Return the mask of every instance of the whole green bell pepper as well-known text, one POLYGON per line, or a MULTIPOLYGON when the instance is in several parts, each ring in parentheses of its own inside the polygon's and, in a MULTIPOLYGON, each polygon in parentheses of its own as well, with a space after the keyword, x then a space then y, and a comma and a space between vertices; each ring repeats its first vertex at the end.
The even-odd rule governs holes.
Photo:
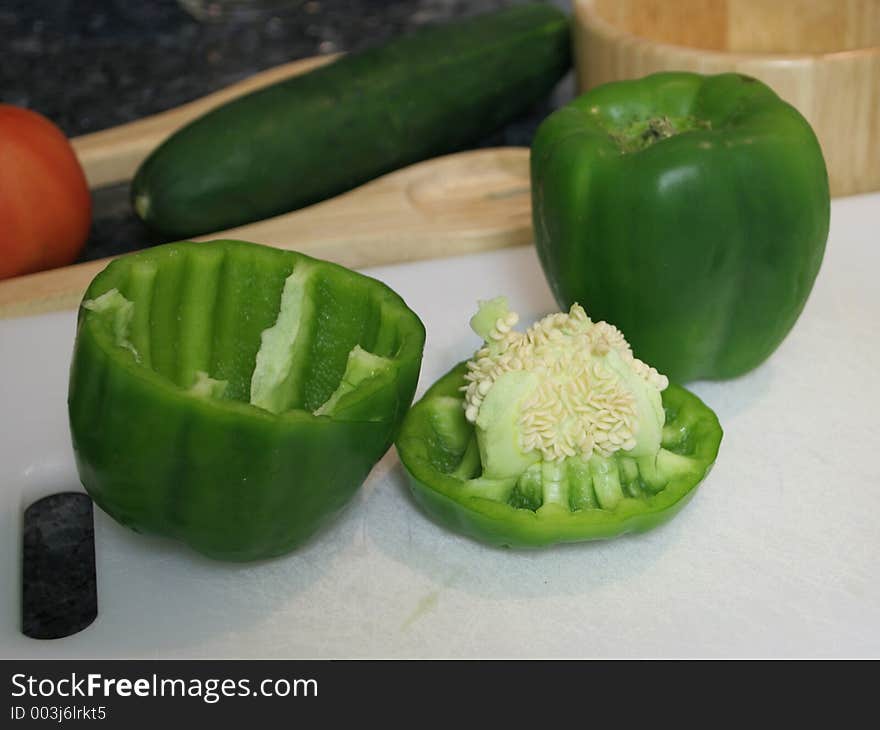
POLYGON ((663 73, 597 87, 551 115, 539 129, 532 148, 531 165, 534 226, 538 254, 553 293, 562 308, 579 301, 593 316, 612 322, 625 332, 636 354, 681 383, 700 378, 728 378, 747 372, 768 358, 792 327, 806 302, 822 261, 829 225, 829 187, 822 153, 811 127, 797 111, 757 80, 732 73, 709 77, 688 73, 663 73))
POLYGON ((471 324, 487 343, 468 362, 459 364, 432 386, 406 416, 396 446, 416 501, 442 525, 497 546, 534 547, 604 538, 647 530, 671 518, 686 504, 715 461, 723 433, 714 413, 697 398, 636 359, 618 331, 604 322, 593 323, 576 304, 568 314, 552 314, 522 334, 511 330, 517 319, 501 298, 483 304, 471 324))
POLYGON ((211 558, 245 561, 283 554, 301 544, 346 503, 391 444, 415 392, 425 335, 421 321, 390 288, 379 282, 336 265, 293 253, 241 241, 169 244, 113 261, 89 286, 81 306, 69 384, 70 427, 80 477, 88 493, 112 517, 135 530, 178 538, 211 558))

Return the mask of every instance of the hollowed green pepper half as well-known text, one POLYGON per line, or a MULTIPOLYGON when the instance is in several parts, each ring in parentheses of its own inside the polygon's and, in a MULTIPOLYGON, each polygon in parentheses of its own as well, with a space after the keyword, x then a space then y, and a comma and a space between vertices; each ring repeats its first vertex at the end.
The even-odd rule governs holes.
POLYGON ((69 384, 69 418, 80 481, 98 505, 118 521, 138 531, 174 537, 213 558, 244 561, 280 555, 300 545, 346 504, 393 441, 416 387, 425 335, 421 321, 389 287, 367 276, 296 253, 238 241, 168 244, 115 260, 92 281, 80 309, 69 384))
POLYGON ((484 542, 504 547, 535 547, 612 537, 647 530, 671 518, 686 504, 715 461, 723 433, 716 416, 697 396, 674 384, 635 357, 617 329, 603 322, 593 323, 576 304, 569 314, 552 314, 523 334, 511 331, 517 316, 506 311, 506 302, 501 298, 485 303, 471 322, 487 343, 469 362, 459 364, 432 386, 406 416, 396 446, 416 501, 440 524, 484 542))
POLYGON ((806 120, 763 83, 737 73, 712 76, 673 72, 598 86, 551 115, 540 127, 532 146, 531 165, 534 225, 537 250, 552 291, 562 308, 579 301, 594 317, 609 321, 624 331, 636 354, 680 383, 699 378, 727 379, 753 369, 771 354, 794 325, 808 297, 822 261, 829 225, 830 204, 827 174, 820 145, 806 120))

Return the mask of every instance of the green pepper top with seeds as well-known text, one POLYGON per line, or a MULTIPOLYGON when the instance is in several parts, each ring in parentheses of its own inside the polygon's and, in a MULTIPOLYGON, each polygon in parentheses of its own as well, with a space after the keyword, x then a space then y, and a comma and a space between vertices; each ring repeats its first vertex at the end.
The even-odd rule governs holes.
POLYGON ((502 545, 537 545, 607 536, 649 528, 674 513, 708 471, 716 454, 722 433, 714 414, 692 394, 668 383, 667 378, 635 357, 620 330, 605 322, 593 322, 577 303, 566 313, 549 314, 522 333, 514 329, 518 319, 502 297, 482 303, 470 325, 485 343, 472 357, 438 382, 406 418, 397 446, 420 504, 441 521, 478 538, 502 545))

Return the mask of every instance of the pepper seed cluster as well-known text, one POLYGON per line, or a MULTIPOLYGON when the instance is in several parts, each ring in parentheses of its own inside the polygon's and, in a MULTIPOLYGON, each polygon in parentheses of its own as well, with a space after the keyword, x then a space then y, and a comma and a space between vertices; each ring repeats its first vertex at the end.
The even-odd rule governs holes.
POLYGON ((539 451, 544 460, 557 460, 576 455, 590 456, 594 452, 606 457, 618 450, 634 448, 638 424, 634 397, 607 362, 607 355, 613 350, 632 372, 661 391, 668 386, 668 379, 634 356, 620 330, 605 322, 593 323, 580 305, 574 303, 569 312, 548 315, 523 333, 512 330, 519 318, 512 311, 497 320, 485 344, 467 364, 465 395, 465 416, 471 423, 476 422, 481 403, 497 379, 506 372, 525 371, 538 375, 539 385, 521 402, 518 421, 522 451, 539 451))

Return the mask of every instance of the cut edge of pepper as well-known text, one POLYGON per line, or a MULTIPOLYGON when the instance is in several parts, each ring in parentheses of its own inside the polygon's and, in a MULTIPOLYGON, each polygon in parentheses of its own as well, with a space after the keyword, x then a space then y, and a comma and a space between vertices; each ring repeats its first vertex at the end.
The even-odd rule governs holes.
MULTIPOLYGON (((363 418, 351 414, 360 392, 368 399, 380 388, 393 387, 400 370, 397 360, 412 354, 413 348, 424 341, 424 326, 400 297, 381 282, 373 280, 384 292, 377 302, 384 315, 389 304, 393 310, 387 320, 388 326, 399 328, 397 349, 387 357, 369 352, 357 343, 348 352, 345 369, 335 389, 321 405, 314 409, 299 407, 274 407, 277 403, 257 403, 252 392, 248 401, 224 396, 228 383, 203 370, 195 370, 192 383, 184 387, 153 369, 132 342, 130 329, 136 314, 136 302, 126 298, 115 285, 93 298, 87 292, 81 304, 81 320, 104 319, 105 325, 97 335, 105 349, 116 350, 117 360, 120 355, 131 373, 148 379, 184 397, 192 397, 206 404, 261 416, 293 418, 334 418, 338 416, 347 421, 386 421, 380 415, 363 418), (420 343, 411 344, 403 331, 407 313, 414 324, 418 323, 422 335, 420 343)), ((280 378, 269 386, 280 386, 301 350, 298 336, 302 319, 313 314, 314 305, 308 301, 307 283, 311 272, 322 266, 340 270, 344 267, 295 252, 277 251, 277 253, 295 255, 296 265, 286 279, 275 324, 263 330, 252 376, 253 382, 258 363, 281 359, 280 378), (283 335, 284 325, 295 324, 292 337, 283 335)), ((166 247, 191 244, 205 250, 217 243, 270 248, 262 245, 239 241, 180 242, 166 247)), ((132 268, 142 267, 150 262, 136 255, 130 257, 132 268)), ((360 273, 345 269, 350 275, 363 277, 360 273)), ((386 420, 393 420, 397 415, 397 408, 386 420)), ((109 264, 118 268, 122 260, 109 264)), ((261 386, 264 397, 266 388, 261 386)))
MULTIPOLYGON (((481 541, 508 547, 541 547, 559 543, 605 538, 646 530, 667 520, 686 504, 713 466, 723 433, 715 413, 695 395, 680 386, 672 384, 664 393, 664 406, 670 406, 676 419, 682 411, 699 406, 699 413, 690 412, 689 429, 701 437, 686 457, 669 450, 671 456, 689 459, 693 467, 673 474, 662 489, 653 494, 636 497, 625 495, 610 509, 602 507, 562 510, 558 504, 542 505, 536 509, 511 505, 507 501, 466 493, 468 481, 456 474, 456 468, 447 473, 437 470, 427 457, 428 444, 404 422, 398 444, 398 453, 408 477, 410 488, 417 501, 432 517, 481 541), (594 533, 584 534, 583 530, 595 529, 594 533)), ((406 421, 424 415, 432 400, 448 396, 449 385, 461 374, 462 362, 443 376, 410 411, 406 421)))

